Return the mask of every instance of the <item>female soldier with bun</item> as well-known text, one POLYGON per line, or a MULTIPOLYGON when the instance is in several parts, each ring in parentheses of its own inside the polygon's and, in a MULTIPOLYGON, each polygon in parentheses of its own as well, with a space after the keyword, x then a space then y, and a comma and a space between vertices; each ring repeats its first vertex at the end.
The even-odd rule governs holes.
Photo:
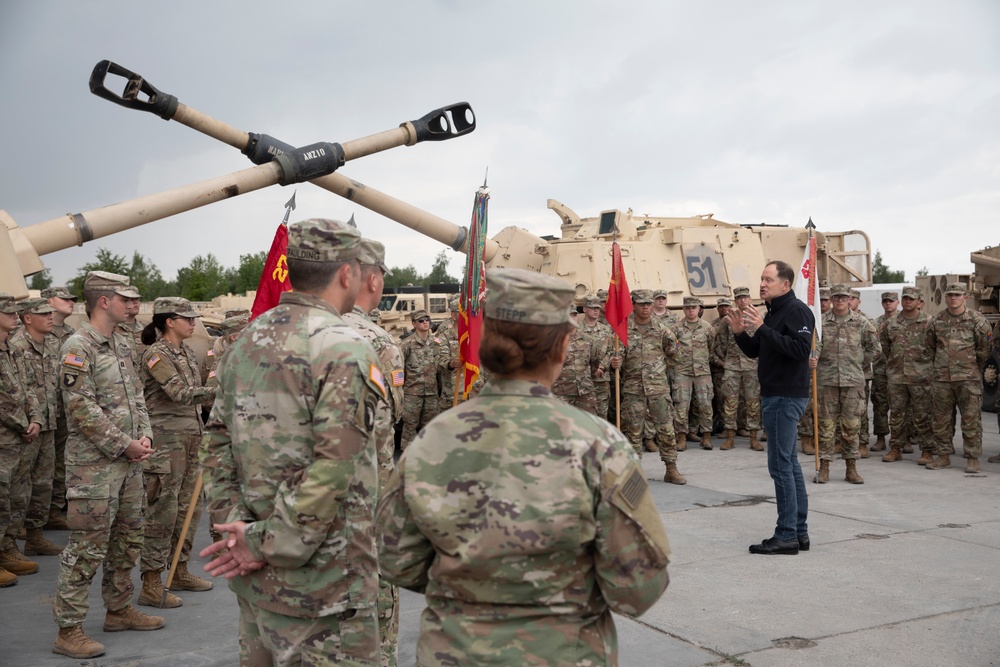
POLYGON ((606 421, 565 404, 549 391, 560 371, 573 327, 567 311, 575 290, 562 280, 519 269, 490 270, 480 360, 493 376, 479 396, 438 416, 423 429, 401 458, 377 509, 381 574, 395 584, 427 595, 417 652, 417 665, 537 664, 556 665, 617 665, 617 640, 611 611, 638 616, 654 604, 668 584, 669 543, 639 462, 626 438, 606 421))
MULTIPOLYGON (((198 456, 202 432, 199 405, 214 398, 216 389, 203 387, 199 365, 193 351, 183 342, 193 335, 198 314, 186 298, 162 297, 154 301, 152 322, 142 330, 142 343, 146 346, 141 366, 146 404, 154 434, 154 452, 143 466, 147 503, 141 559, 142 589, 138 601, 140 605, 160 607, 163 596, 162 573, 168 566, 187 511, 199 469, 198 456)), ((188 572, 187 561, 202 502, 200 498, 170 589, 200 591, 212 589, 212 583, 188 572)), ((180 606, 183 600, 169 592, 162 605, 167 608, 180 606)))

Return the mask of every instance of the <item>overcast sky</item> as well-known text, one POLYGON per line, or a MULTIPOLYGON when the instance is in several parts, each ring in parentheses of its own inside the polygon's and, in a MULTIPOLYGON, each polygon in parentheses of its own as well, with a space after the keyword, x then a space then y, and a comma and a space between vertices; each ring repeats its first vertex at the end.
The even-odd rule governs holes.
MULTIPOLYGON (((510 224, 540 234, 558 234, 559 218, 545 207, 553 197, 587 218, 612 207, 667 217, 710 213, 727 222, 802 225, 811 216, 820 230, 863 229, 892 269, 969 272, 969 251, 1000 242, 1000 2, 989 0, 843 2, 588 2, 191 2, 5 1, 0 4, 0 125, 7 155, 0 166, 0 205, 22 226, 222 175, 251 165, 236 151, 175 122, 115 106, 90 94, 87 83, 94 64, 107 58, 139 73, 181 102, 244 130, 267 133, 297 146, 322 140, 343 142, 392 128, 447 103, 469 101, 479 125, 469 137, 390 150, 343 166, 342 173, 458 224, 468 225, 475 190, 489 167, 491 235, 510 224)), ((42 258, 62 284, 102 246, 127 256, 139 249, 170 279, 197 254, 212 252, 228 267, 243 254, 266 250, 294 187, 299 205, 292 218, 355 216, 364 234, 385 242, 389 265, 413 264, 425 272, 442 245, 314 186, 274 187, 42 258)), ((451 273, 459 274, 465 257, 452 253, 451 273)))

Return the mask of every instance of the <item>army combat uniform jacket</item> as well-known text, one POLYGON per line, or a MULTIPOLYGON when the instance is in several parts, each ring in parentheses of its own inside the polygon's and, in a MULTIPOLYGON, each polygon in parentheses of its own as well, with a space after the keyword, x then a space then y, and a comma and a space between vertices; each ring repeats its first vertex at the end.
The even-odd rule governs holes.
POLYGON ((677 353, 677 339, 671 328, 662 321, 654 318, 647 324, 641 325, 636 322, 634 314, 628 317, 628 343, 621 368, 622 394, 651 395, 670 395, 670 389, 667 372, 677 353))

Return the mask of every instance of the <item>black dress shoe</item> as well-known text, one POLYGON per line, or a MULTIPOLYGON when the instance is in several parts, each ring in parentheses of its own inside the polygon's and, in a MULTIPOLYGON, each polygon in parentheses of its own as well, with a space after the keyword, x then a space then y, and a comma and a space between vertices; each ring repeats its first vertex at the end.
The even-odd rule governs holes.
POLYGON ((809 551, 810 547, 810 540, 808 534, 798 535, 797 538, 799 549, 799 551, 809 551))
POLYGON ((749 548, 750 553, 768 555, 797 555, 799 551, 799 544, 797 540, 784 541, 773 538, 764 539, 761 544, 751 545, 749 548))

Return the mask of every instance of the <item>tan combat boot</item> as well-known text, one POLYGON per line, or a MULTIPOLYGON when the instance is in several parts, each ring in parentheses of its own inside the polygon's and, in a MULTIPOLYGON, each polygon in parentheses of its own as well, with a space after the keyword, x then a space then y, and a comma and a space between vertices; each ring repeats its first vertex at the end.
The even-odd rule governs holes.
POLYGON ((42 529, 32 528, 27 529, 27 537, 24 551, 25 555, 38 556, 45 556, 58 555, 62 553, 64 547, 52 542, 44 537, 42 529))
POLYGON ((902 446, 902 452, 905 454, 910 454, 914 453, 914 449, 912 445, 908 442, 902 446))
POLYGON ((686 441, 694 443, 699 442, 699 440, 696 433, 689 432, 687 433, 686 434, 686 441))
POLYGON ((15 544, 0 552, 0 567, 16 575, 28 575, 36 573, 39 567, 37 562, 32 561, 26 558, 19 550, 15 544))
POLYGON ((968 457, 965 472, 968 473, 975 474, 980 473, 980 465, 978 457, 968 457))
POLYGON ((925 466, 933 461, 933 455, 932 451, 928 450, 922 450, 920 459, 917 460, 918 465, 925 466))
POLYGON ((711 440, 711 433, 707 432, 702 433, 700 444, 701 448, 708 450, 712 450, 713 446, 711 440))
POLYGON ((142 586, 138 600, 138 605, 160 608, 173 608, 180 607, 183 603, 182 599, 169 592, 163 598, 164 588, 161 582, 161 576, 162 570, 154 571, 150 570, 142 573, 142 586))
POLYGON ((800 436, 801 444, 801 449, 803 454, 811 455, 815 455, 815 449, 813 439, 813 434, 808 434, 806 437, 800 436))
POLYGON ((926 465, 926 469, 935 470, 951 467, 950 454, 943 454, 933 461, 927 464, 926 465))
POLYGON ((867 444, 859 444, 859 458, 865 459, 870 457, 869 450, 867 444))
POLYGON ((846 462, 846 470, 845 481, 854 484, 863 484, 864 482, 863 478, 858 473, 856 467, 856 460, 848 459, 846 462))
POLYGON ((884 435, 878 435, 874 444, 871 448, 872 452, 882 451, 886 450, 887 445, 886 440, 884 435))
MULTIPOLYGON (((754 451, 764 451, 764 447, 761 443, 761 441, 758 437, 758 430, 754 430, 750 432, 750 448, 754 451)), ((763 437, 763 431, 760 436, 763 437)))
POLYGON ((729 450, 734 447, 734 443, 735 433, 733 429, 726 429, 724 433, 726 439, 719 448, 722 450, 729 450))
POLYGON ((830 461, 825 459, 820 461, 820 467, 817 478, 817 483, 824 484, 829 481, 829 467, 830 461))
POLYGON ((51 652, 77 659, 85 659, 103 655, 105 651, 105 646, 89 638, 83 631, 81 625, 60 628, 51 652))
POLYGON ((992 456, 988 458, 988 462, 993 463, 1000 463, 1000 454, 997 455, 993 456, 992 456))
POLYGON ((210 581, 192 574, 188 570, 186 562, 179 562, 173 579, 170 586, 174 590, 182 590, 199 592, 211 590, 214 584, 210 581))
POLYGON ((675 462, 666 462, 666 469, 664 477, 664 481, 670 483, 680 485, 686 484, 686 479, 679 471, 675 462))
POLYGON ((747 429, 743 428, 745 429, 737 429, 734 434, 738 437, 750 437, 750 433, 747 429))
POLYGON ((648 438, 643 440, 644 446, 646 451, 653 453, 658 452, 658 448, 653 439, 648 438))
POLYGON ((687 449, 686 438, 687 434, 679 431, 676 435, 676 452, 684 451, 687 449))
POLYGON ((13 573, 1 567, 0 568, 0 588, 10 586, 16 584, 18 580, 17 576, 13 573))
POLYGON ((888 452, 880 459, 884 462, 894 462, 902 460, 903 455, 902 454, 901 447, 893 444, 888 452))
POLYGON ((103 628, 104 632, 113 632, 129 630, 148 631, 160 629, 165 625, 164 617, 146 615, 130 605, 119 611, 108 610, 106 616, 103 628))
POLYGON ((46 523, 43 527, 43 530, 69 530, 67 520, 65 515, 57 510, 51 510, 46 523))

